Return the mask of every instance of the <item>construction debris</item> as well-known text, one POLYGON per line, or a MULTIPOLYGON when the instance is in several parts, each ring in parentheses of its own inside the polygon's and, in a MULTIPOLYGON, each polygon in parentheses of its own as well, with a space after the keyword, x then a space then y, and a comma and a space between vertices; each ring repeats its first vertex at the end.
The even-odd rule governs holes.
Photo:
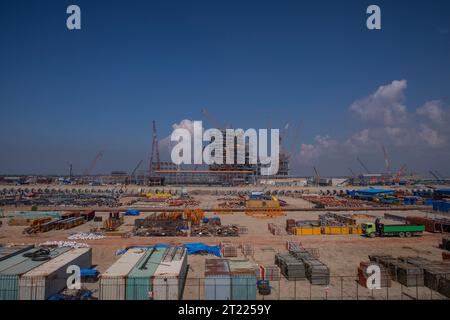
POLYGON ((87 245, 89 244, 71 241, 48 241, 39 245, 40 246, 64 247, 77 248, 88 248, 91 246, 87 245))
POLYGON ((104 235, 97 233, 90 233, 78 232, 80 233, 73 234, 68 237, 69 240, 97 240, 104 239, 105 237, 104 235))
POLYGON ((222 241, 220 244, 221 252, 223 257, 237 257, 237 248, 233 243, 226 241, 222 241))

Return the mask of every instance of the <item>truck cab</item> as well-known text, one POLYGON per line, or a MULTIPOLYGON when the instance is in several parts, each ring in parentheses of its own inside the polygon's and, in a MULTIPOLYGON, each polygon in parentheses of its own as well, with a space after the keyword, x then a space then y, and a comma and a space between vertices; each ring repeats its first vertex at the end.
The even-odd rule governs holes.
POLYGON ((371 237, 375 237, 377 232, 375 223, 363 223, 362 225, 363 233, 368 236, 371 237))

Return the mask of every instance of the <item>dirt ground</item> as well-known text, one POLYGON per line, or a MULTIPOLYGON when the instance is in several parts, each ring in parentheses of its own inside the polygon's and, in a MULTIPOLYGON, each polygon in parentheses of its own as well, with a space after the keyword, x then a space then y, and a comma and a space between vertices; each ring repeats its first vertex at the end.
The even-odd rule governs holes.
MULTIPOLYGON (((402 256, 418 256, 438 261, 442 260, 441 251, 438 247, 443 235, 426 233, 422 237, 406 238, 367 238, 360 235, 322 235, 312 236, 272 235, 268 229, 268 223, 275 223, 284 231, 287 219, 304 220, 316 220, 323 211, 292 211, 281 217, 270 219, 263 219, 251 217, 242 212, 220 215, 222 224, 237 224, 248 228, 248 234, 229 238, 207 237, 107 237, 101 240, 79 241, 89 244, 93 250, 93 264, 102 273, 118 259, 116 252, 131 245, 174 244, 201 242, 211 245, 218 245, 221 240, 227 240, 239 245, 246 243, 253 244, 255 252, 253 257, 244 257, 240 249, 238 259, 248 258, 258 264, 266 265, 274 264, 274 255, 278 252, 286 252, 286 241, 291 240, 299 242, 305 247, 318 249, 321 260, 329 267, 332 277, 330 286, 311 286, 309 281, 287 281, 284 277, 279 281, 272 281, 272 292, 270 296, 258 296, 259 299, 388 299, 437 299, 443 297, 427 288, 405 288, 397 282, 392 282, 392 288, 372 291, 357 285, 357 267, 361 261, 367 261, 370 254, 389 254, 395 257, 402 256)), ((3 225, 0 229, 0 244, 40 243, 56 240, 67 240, 68 235, 79 232, 88 232, 92 229, 101 227, 101 222, 91 221, 70 230, 57 230, 35 235, 26 235, 22 233, 24 227, 7 225, 8 218, 2 218, 3 225)), ((183 299, 203 299, 204 260, 212 256, 190 255, 188 259, 189 269, 183 299)), ((367 215, 367 218, 358 219, 358 222, 374 221, 376 217, 382 217, 387 213, 403 216, 435 216, 431 211, 408 210, 409 211, 357 211, 358 216, 367 215)), ((202 207, 217 207, 217 198, 224 196, 199 194, 194 196, 195 200, 200 201, 202 207)), ((280 197, 288 202, 289 206, 297 208, 313 208, 311 203, 300 198, 280 197)), ((129 231, 133 229, 135 217, 125 216, 124 223, 118 231, 129 231)), ((107 217, 108 213, 96 212, 97 216, 107 217)), ((13 214, 4 207, 3 211, 6 216, 13 214)), ((399 222, 382 219, 385 223, 394 224, 399 222)), ((141 213, 140 218, 146 217, 152 213, 141 213)), ((211 217, 213 213, 206 213, 206 216, 211 217)), ((27 208, 12 209, 15 211, 27 208)), ((146 206, 155 204, 142 204, 146 206)))

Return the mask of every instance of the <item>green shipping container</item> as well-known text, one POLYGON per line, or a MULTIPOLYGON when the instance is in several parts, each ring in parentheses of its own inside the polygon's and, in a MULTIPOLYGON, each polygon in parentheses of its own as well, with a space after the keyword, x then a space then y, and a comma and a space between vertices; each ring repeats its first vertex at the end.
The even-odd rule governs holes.
POLYGON ((246 260, 229 260, 229 264, 231 276, 231 300, 256 300, 257 280, 254 265, 250 261, 246 260))
POLYGON ((152 287, 152 277, 156 270, 160 264, 164 253, 166 249, 162 248, 156 249, 149 249, 148 251, 141 259, 128 275, 126 285, 126 300, 150 300, 152 295, 153 288, 152 287))
MULTIPOLYGON (((23 254, 20 254, 0 262, 0 300, 17 300, 19 295, 19 284, 20 276, 47 262, 49 260, 43 261, 34 261, 30 258, 24 257, 23 254)), ((51 258, 54 258, 71 249, 69 248, 57 248, 51 250, 51 258)), ((33 252, 39 249, 32 249, 26 252, 33 252)))

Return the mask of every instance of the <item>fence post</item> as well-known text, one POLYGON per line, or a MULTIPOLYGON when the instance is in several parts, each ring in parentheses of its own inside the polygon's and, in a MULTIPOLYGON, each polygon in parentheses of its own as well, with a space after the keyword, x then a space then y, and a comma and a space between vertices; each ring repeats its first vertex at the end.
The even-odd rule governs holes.
POLYGON ((418 274, 416 274, 416 300, 419 300, 418 284, 418 274))
POLYGON ((312 300, 312 285, 310 282, 309 285, 310 291, 309 289, 310 293, 310 300, 312 300))
POLYGON ((295 279, 294 282, 294 300, 297 300, 297 296, 296 292, 297 294, 297 288, 296 290, 297 286, 297 279, 295 279))

